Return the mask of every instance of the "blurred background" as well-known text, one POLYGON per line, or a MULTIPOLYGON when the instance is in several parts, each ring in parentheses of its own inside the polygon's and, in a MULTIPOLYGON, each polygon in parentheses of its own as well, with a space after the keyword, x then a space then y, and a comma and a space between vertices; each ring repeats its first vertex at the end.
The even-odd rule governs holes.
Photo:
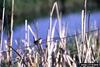
MULTIPOLYGON (((45 17, 49 16, 50 12, 54 2, 57 1, 59 5, 59 9, 60 11, 63 15, 66 14, 72 13, 75 12, 81 12, 82 8, 83 8, 84 0, 15 0, 15 5, 14 10, 15 8, 14 13, 14 25, 18 25, 23 23, 26 18, 30 21, 34 21, 32 20, 40 17, 45 17)), ((87 9, 88 11, 92 11, 91 12, 100 10, 100 0, 88 0, 88 2, 87 7, 88 5, 87 9)), ((6 0, 6 15, 10 17, 11 13, 11 1, 13 0, 6 0)), ((0 0, 0 13, 2 13, 2 9, 3 5, 2 1, 4 0, 0 0)), ((0 16, 1 18, 1 14, 0 16)))

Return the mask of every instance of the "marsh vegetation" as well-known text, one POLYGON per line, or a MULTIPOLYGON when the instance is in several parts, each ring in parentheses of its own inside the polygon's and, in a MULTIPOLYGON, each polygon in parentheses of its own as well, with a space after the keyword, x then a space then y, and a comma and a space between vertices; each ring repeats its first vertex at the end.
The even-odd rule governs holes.
MULTIPOLYGON (((80 63, 100 63, 100 51, 99 38, 100 32, 99 34, 99 29, 96 25, 96 23, 94 24, 93 31, 90 24, 90 16, 88 16, 86 15, 88 14, 87 9, 87 0, 84 0, 84 9, 82 9, 81 14, 81 31, 76 31, 73 36, 69 37, 68 34, 68 29, 67 24, 62 22, 61 19, 62 19, 62 15, 59 9, 59 5, 58 2, 54 2, 53 7, 52 5, 52 9, 50 12, 49 27, 47 31, 47 33, 48 31, 45 42, 42 38, 41 39, 38 35, 38 31, 39 31, 37 26, 35 26, 35 30, 32 30, 31 26, 28 23, 27 19, 25 19, 25 24, 24 29, 25 31, 23 32, 24 38, 23 40, 13 40, 13 35, 14 17, 14 6, 16 1, 12 0, 12 5, 11 20, 10 31, 8 35, 7 34, 8 38, 9 39, 5 40, 3 38, 4 30, 3 26, 4 20, 5 7, 3 7, 3 11, 1 23, 2 23, 1 26, 0 34, 1 32, 0 43, 0 63, 1 67, 79 67, 80 65, 80 63), (30 42, 30 34, 32 34, 32 36, 34 39, 34 41, 30 42), (16 49, 12 47, 16 44, 17 46, 15 47, 17 47, 16 49), (45 48, 41 45, 45 44, 46 46, 45 48), (57 17, 56 18, 53 22, 53 17, 57 17), (55 37, 57 33, 58 37, 56 39, 55 37), (86 17, 87 18, 88 17, 88 21, 87 21, 86 17), (15 42, 15 44, 12 43, 15 42), (88 26, 87 28, 85 27, 88 26), (89 25, 86 25, 87 24, 89 25)), ((5 4, 5 0, 4 1, 4 6, 5 4)), ((21 36, 20 34, 19 36, 21 36)))

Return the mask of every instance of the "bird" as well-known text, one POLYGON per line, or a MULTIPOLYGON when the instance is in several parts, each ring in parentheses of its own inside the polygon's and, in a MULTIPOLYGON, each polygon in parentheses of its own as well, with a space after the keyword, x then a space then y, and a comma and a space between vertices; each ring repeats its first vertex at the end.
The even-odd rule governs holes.
POLYGON ((42 39, 40 38, 34 41, 35 46, 36 45, 41 45, 42 41, 42 39))

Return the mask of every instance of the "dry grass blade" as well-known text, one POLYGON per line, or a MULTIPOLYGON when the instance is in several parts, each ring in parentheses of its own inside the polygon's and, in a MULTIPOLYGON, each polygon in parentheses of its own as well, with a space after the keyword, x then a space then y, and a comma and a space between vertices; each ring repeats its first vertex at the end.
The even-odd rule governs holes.
MULTIPOLYGON (((14 9, 14 0, 12 0, 12 7, 11 20, 11 29, 10 38, 10 42, 9 46, 11 46, 12 48, 13 36, 13 21, 14 9)), ((12 49, 9 47, 9 66, 11 66, 10 63, 10 61, 12 57, 12 49)))
MULTIPOLYGON (((1 23, 3 24, 1 26, 3 27, 0 27, 1 28, 1 32, 0 33, 1 33, 0 38, 0 51, 2 50, 3 43, 2 45, 3 39, 3 31, 4 33, 3 29, 4 21, 5 9, 5 0, 3 0, 3 11, 2 18, 2 22, 0 22, 1 23)), ((0 65, 1 63, 1 58, 0 60, 0 65)), ((0 53, 0 57, 1 55, 1 51, 0 53)))
POLYGON ((47 41, 52 41, 52 42, 47 44, 48 46, 48 62, 49 64, 47 65, 51 66, 52 61, 51 63, 51 55, 53 51, 54 45, 54 44, 53 40, 51 40, 54 36, 55 29, 57 22, 57 20, 55 20, 55 22, 51 31, 52 32, 47 32, 52 34, 48 35, 47 41))
POLYGON ((82 41, 84 44, 85 38, 85 12, 86 11, 82 10, 82 26, 81 24, 82 28, 82 41))
POLYGON ((29 45, 28 44, 28 40, 27 42, 28 36, 28 32, 27 34, 28 30, 27 20, 25 20, 25 46, 29 45))
POLYGON ((4 0, 3 5, 3 10, 2 19, 2 23, 1 27, 2 25, 1 33, 0 37, 1 35, 0 41, 1 39, 0 43, 0 47, 2 50, 2 44, 3 40, 2 42, 3 38, 3 31, 4 33, 3 29, 4 21, 5 9, 5 0, 4 0))
MULTIPOLYGON (((56 10, 58 22, 60 22, 60 17, 58 7, 57 2, 55 2, 52 9, 50 13, 50 32, 52 28, 52 18, 54 11, 55 8, 56 10)), ((60 27, 60 29, 61 29, 61 28, 60 27)))
POLYGON ((55 20, 51 33, 51 40, 54 36, 55 29, 57 22, 57 20, 55 20))
POLYGON ((38 38, 35 32, 34 33, 29 25, 28 24, 28 28, 29 30, 32 34, 35 40, 39 39, 38 38))
MULTIPOLYGON (((51 41, 51 38, 55 37, 54 36, 55 27, 57 22, 57 20, 54 24, 53 29, 52 28, 52 17, 54 10, 55 9, 56 9, 58 20, 59 18, 59 14, 57 2, 55 2, 53 6, 52 10, 50 14, 50 29, 48 31, 47 41, 51 41)), ((52 44, 54 43, 49 44, 51 43, 47 43, 48 47, 48 67, 51 67, 52 63, 51 65, 52 61, 51 63, 52 60, 51 59, 52 50, 54 45, 52 44)))
POLYGON ((80 48, 80 46, 77 36, 75 36, 75 40, 77 49, 79 62, 81 63, 81 56, 80 51, 81 53, 80 48))

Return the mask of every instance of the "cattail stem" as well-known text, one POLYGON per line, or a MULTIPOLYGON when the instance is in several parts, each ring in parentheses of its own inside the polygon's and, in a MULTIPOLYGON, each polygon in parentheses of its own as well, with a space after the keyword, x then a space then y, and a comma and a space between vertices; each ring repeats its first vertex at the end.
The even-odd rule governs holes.
POLYGON ((0 41, 1 39, 0 43, 0 47, 2 51, 2 47, 3 35, 3 29, 4 21, 5 9, 5 0, 3 2, 3 9, 2 20, 2 24, 1 35, 0 34, 1 38, 0 41))
MULTIPOLYGON (((10 32, 11 30, 10 37, 10 42, 9 46, 10 46, 9 49, 9 63, 12 57, 12 49, 10 47, 12 47, 13 35, 13 21, 14 9, 14 0, 12 0, 12 6, 11 19, 11 28, 10 32)), ((9 64, 9 67, 11 66, 10 62, 9 64)))
MULTIPOLYGON (((2 47, 3 35, 3 30, 4 20, 5 8, 5 0, 3 0, 3 10, 2 19, 2 23, 1 27, 2 25, 1 29, 1 33, 0 31, 1 34, 0 37, 1 35, 0 40, 0 50, 1 52, 3 45, 2 47)), ((0 65, 1 63, 1 58, 0 60, 0 65)), ((0 53, 0 55, 1 55, 1 54, 0 53)))
POLYGON ((27 42, 28 36, 28 32, 27 34, 28 30, 27 20, 25 20, 25 47, 27 47, 28 41, 27 42))
POLYGON ((89 12, 88 19, 88 36, 89 38, 90 28, 90 14, 89 12))
POLYGON ((82 28, 82 42, 84 42, 85 36, 85 21, 84 12, 86 11, 82 10, 82 26, 81 24, 82 28))

